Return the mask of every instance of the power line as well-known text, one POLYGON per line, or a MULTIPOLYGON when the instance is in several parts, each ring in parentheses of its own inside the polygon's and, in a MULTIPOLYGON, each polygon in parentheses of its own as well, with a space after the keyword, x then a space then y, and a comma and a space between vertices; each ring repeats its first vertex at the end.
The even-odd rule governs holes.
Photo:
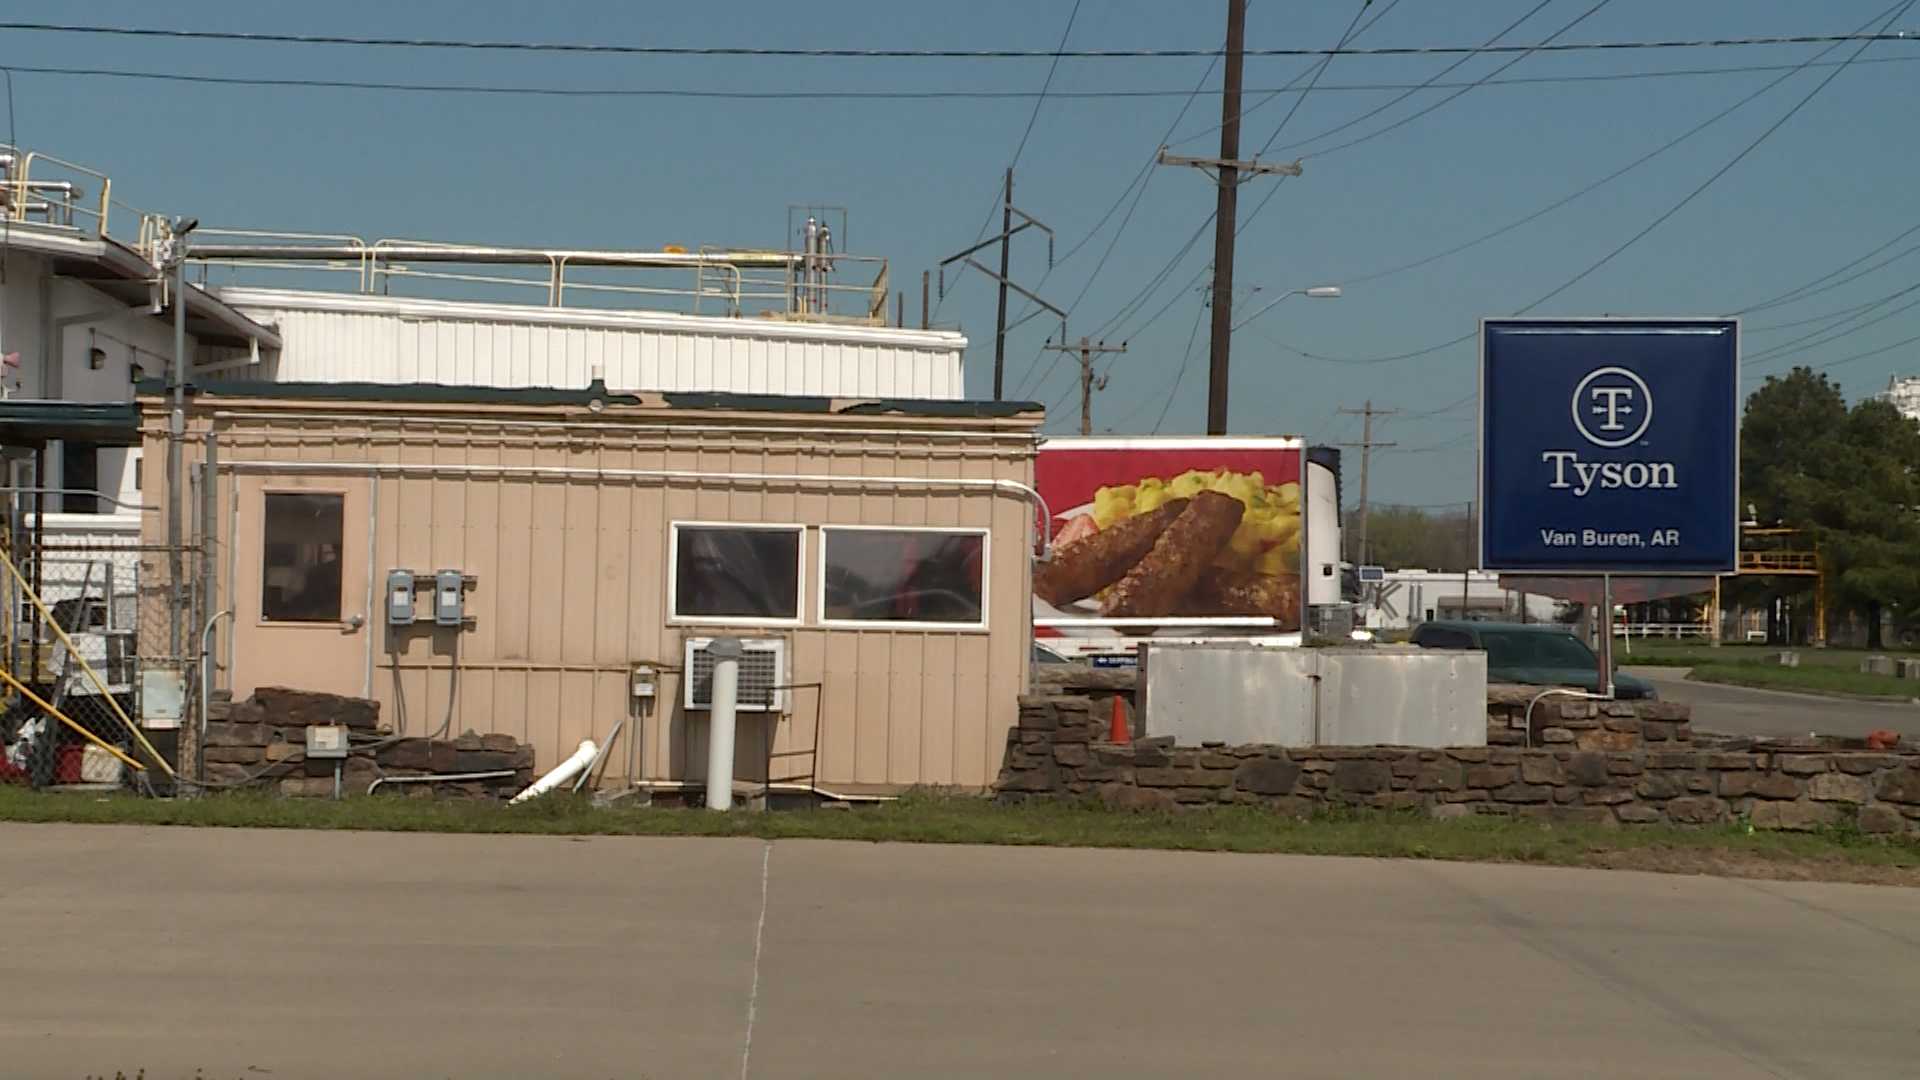
POLYGON ((1833 361, 1813 366, 1811 370, 1825 370, 1839 366, 1886 353, 1902 347, 1920 342, 1920 336, 1915 336, 1875 349, 1859 353, 1833 361))
MULTIPOLYGON (((1426 84, 1411 88, 1385 103, 1340 125, 1291 145, 1305 145, 1339 131, 1348 129, 1395 106, 1439 79, 1451 73, 1472 60, 1475 56, 1468 54, 1460 57, 1437 73, 1426 84)), ((1494 35, 1487 43, 1491 45, 1527 21, 1554 1, 1543 0, 1494 35)), ((1477 83, 1469 83, 1460 92, 1465 93, 1477 83)), ((1437 104, 1443 105, 1452 99, 1448 98, 1437 104)), ((1497 75, 1502 68, 1490 74, 1497 75)))
POLYGON ((1906 294, 1912 290, 1911 286, 1860 304, 1792 321, 1752 327, 1741 327, 1743 337, 1776 332, 1820 322, 1827 322, 1870 311, 1891 300, 1906 294))
MULTIPOLYGON (((1271 90, 1249 90, 1244 93, 1265 95, 1261 100, 1242 110, 1241 116, 1242 122, 1248 116, 1271 103, 1284 93, 1289 92, 1287 87, 1271 90)), ((1390 0, 1385 6, 1346 40, 1351 41, 1363 35, 1396 7, 1402 0, 1390 0)), ((1183 145, 1216 133, 1225 125, 1216 124, 1168 145, 1183 145)))
MULTIPOLYGON (((1539 209, 1465 242, 1413 261, 1366 274, 1341 278, 1343 283, 1356 284, 1382 279, 1458 254, 1510 232, 1573 202, 1621 177, 1680 145, 1764 95, 1778 84, 1777 80, 1760 87, 1685 131, 1600 178, 1539 209)), ((1789 73, 1804 70, 1798 67, 1788 67, 1789 73)))
MULTIPOLYGON (((1780 117, 1718 169, 1648 224, 1590 265, 1556 287, 1512 314, 1523 315, 1556 297, 1593 274, 1666 222, 1734 168, 1790 120, 1841 73, 1849 65, 1843 61, 1780 117)), ((1275 341, 1276 345, 1303 357, 1333 363, 1369 365, 1401 361, 1435 353, 1475 339, 1478 333, 1474 330, 1442 342, 1422 348, 1384 356, 1344 358, 1318 355, 1275 341)), ((1875 16, 1867 25, 1884 17, 1888 26, 1920 0, 1903 0, 1875 16)), ((1772 81, 1768 87, 1782 83, 1805 68, 1796 69, 1772 81)), ((1838 49, 1837 43, 1819 51, 1810 61, 1838 49)), ((1872 42, 1866 41, 1854 52, 1855 57, 1872 42)))
MULTIPOLYGON (((1300 109, 1329 66, 1335 54, 1330 52, 1314 67, 1307 86, 1294 99, 1292 105, 1256 156, 1264 155, 1300 109)), ((1372 0, 1364 0, 1350 23, 1336 43, 1336 49, 1344 46, 1354 38, 1361 19, 1372 0)), ((1244 123, 1246 110, 1240 110, 1237 120, 1244 123)), ((1546 4, 1552 0, 1541 0, 1546 4)))
MULTIPOLYGON (((1159 147, 1164 144, 1185 117, 1218 64, 1216 57, 1208 65, 1156 146, 1132 181, 1086 235, 1053 264, 1039 282, 1042 287, 1055 269, 1069 260, 1097 235, 1121 204, 1133 193, 1133 200, 1104 251, 1076 297, 1066 308, 1069 317, 1076 311, 1107 264, 1150 185, 1159 147)), ((1037 354, 1015 395, 1025 393, 1028 384, 1040 367, 1037 354)), ((1050 365, 1039 377, 1039 384, 1044 384, 1060 361, 1062 356, 1056 355, 1050 365)))
MULTIPOLYGON (((1217 207, 1200 225, 1189 240, 1150 281, 1146 287, 1102 325, 1101 331, 1130 317, 1139 310, 1173 272, 1204 233, 1207 228, 1212 225, 1218 212, 1217 207)), ((1378 22, 1399 1, 1395 1, 1363 26, 1358 23, 1365 10, 1365 2, 1336 45, 1336 51, 1344 47, 1378 22)), ((1234 231, 1235 238, 1244 233, 1252 221, 1273 197, 1286 180, 1286 176, 1280 176, 1254 211, 1238 224, 1234 231)), ((1132 333, 1126 336, 1130 339, 1150 326, 1168 311, 1181 295, 1182 290, 1172 295, 1167 302, 1132 333)), ((1296 110, 1336 52, 1330 51, 1327 60, 1312 70, 1309 85, 1301 91, 1301 97, 1294 102, 1296 110)), ((1291 110, 1268 140, 1269 147, 1294 114, 1291 110)), ((1213 126, 1210 131, 1219 131, 1225 124, 1213 126)), ((1243 119, 1248 110, 1241 110, 1240 115, 1243 119)), ((1293 82, 1298 82, 1297 76, 1293 82)))
MULTIPOLYGON (((1515 60, 1497 69, 1495 73, 1505 70, 1527 56, 1539 51, 1550 48, 1557 37, 1593 14, 1611 0, 1600 0, 1595 5, 1560 28, 1541 41, 1528 46, 1516 47, 1521 52, 1521 56, 1515 60)), ((1236 236, 1245 231, 1265 208, 1279 190, 1280 185, 1276 184, 1261 201, 1240 225, 1236 232, 1236 236)), ((1495 48, 1495 43, 1511 29, 1520 24, 1516 22, 1503 29, 1487 40, 1484 47, 1491 49, 1495 48)), ((1433 351, 1450 346, 1473 336, 1469 334, 1464 337, 1426 351, 1433 351)), ((1275 341, 1275 344, 1308 358, 1320 359, 1275 341)), ((1374 362, 1388 362, 1389 360, 1410 358, 1405 356, 1385 358, 1374 362)), ((1444 104, 1460 95, 1455 94, 1444 100, 1439 104, 1444 104)), ((1543 4, 1530 10, 1528 16, 1539 10, 1543 4)), ((1416 117, 1432 110, 1429 109, 1415 115, 1416 117)), ((1419 355, 1423 353, 1416 353, 1412 355, 1419 355)))
MULTIPOLYGON (((556 85, 444 83, 288 77, 237 76, 139 69, 65 66, 8 65, 14 73, 57 77, 96 78, 217 86, 344 90, 451 95, 548 97, 579 99, 658 99, 788 101, 848 100, 865 101, 1018 100, 1045 97, 1051 100, 1119 100, 1187 97, 1193 92, 1175 88, 1123 88, 1073 90, 1000 89, 986 90, 874 90, 808 89, 743 90, 670 87, 560 86, 556 85)), ((1799 70, 1795 65, 1745 65, 1720 67, 1664 69, 1427 83, 1320 83, 1316 93, 1357 92, 1618 82, 1650 79, 1706 77, 1799 70)), ((1855 65, 1900 64, 1920 62, 1920 55, 1860 59, 1855 65)), ((1298 86, 1243 91, 1275 97, 1305 92, 1298 86)), ((1205 136, 1205 131, 1167 144, 1176 147, 1205 136)), ((1816 68, 1839 66, 1840 60, 1809 65, 1816 68)))
MULTIPOLYGON (((1844 329, 1845 323, 1823 328, 1743 358, 1743 366, 1751 366, 1779 359, 1811 340, 1826 335, 1823 339, 1804 346, 1807 350, 1818 348, 1853 335, 1920 305, 1920 300, 1914 300, 1866 321, 1844 329)), ((1895 298, 1920 290, 1920 284, 1916 284, 1879 303, 1884 304, 1895 298)))
MULTIPOLYGON (((390 37, 176 29, 17 21, 3 21, 0 29, 20 32, 226 42, 419 49, 699 57, 773 57, 777 58, 1090 60, 1216 57, 1226 55, 1223 49, 1086 49, 1068 50, 974 49, 830 48, 640 45, 602 43, 390 37)), ((1564 43, 1544 51, 1569 52, 1687 49, 1920 40, 1916 31, 1872 33, 1732 37, 1564 43)), ((1249 57, 1414 56, 1524 52, 1531 46, 1423 46, 1245 49, 1249 57)))
POLYGON ((1196 308, 1196 317, 1184 355, 1173 384, 1167 392, 1159 415, 1152 430, 1157 435, 1162 429, 1186 373, 1190 369, 1194 346, 1197 340, 1197 331, 1204 317, 1206 306, 1202 304, 1196 308))
MULTIPOLYGON (((1806 94, 1785 113, 1725 164, 1708 177, 1669 209, 1584 270, 1522 310, 1522 314, 1559 295, 1603 267, 1672 217, 1739 164, 1796 115, 1847 68, 1844 63, 1830 71, 1806 94)), ((1889 25, 1913 7, 1917 0, 1906 0, 1894 6, 1884 25, 1889 25)), ((1852 55, 1857 56, 1871 45, 1871 41, 1863 41, 1852 55)), ((1822 51, 1822 55, 1837 48, 1835 44, 1822 51)), ((1791 73, 1780 78, 1792 78, 1791 73)))
POLYGON ((1206 310, 1202 304, 1196 310, 1196 316, 1181 362, 1176 368, 1175 377, 1170 389, 1157 396, 1151 395, 1143 396, 1139 404, 1132 410, 1115 423, 1115 427, 1126 425, 1154 404, 1157 399, 1163 404, 1153 431, 1157 433, 1164 422, 1191 358, 1194 344, 1197 339, 1197 331, 1206 310))
MULTIPOLYGON (((987 234, 995 208, 1004 208, 1003 233, 1011 232, 1011 200, 1012 174, 1033 130, 1060 63, 1056 58, 1050 65, 1018 144, 1006 167, 1004 192, 991 203, 973 243, 978 244, 987 234)), ((1008 273, 1006 239, 1003 235, 998 314, 996 340, 995 396, 998 400, 1003 366, 1006 291, 1004 279, 1008 273)), ((1064 48, 1077 17, 1081 0, 1075 0, 1060 38, 1060 47, 1064 48)), ((934 310, 936 316, 943 305, 946 293, 944 288, 934 310)))
POLYGON ((1876 255, 1916 232, 1920 232, 1920 223, 1916 223, 1901 233, 1861 256, 1802 285, 1764 301, 1737 310, 1732 314, 1745 314, 1797 302, 1847 283, 1892 263, 1920 249, 1920 245, 1916 245, 1857 274, 1823 285, 1830 280, 1876 255))
MULTIPOLYGON (((1045 79, 1035 100, 1033 109, 1008 167, 1016 166, 1033 131, 1045 99, 1058 70, 1060 57, 1056 55, 1051 62, 1045 79)), ((1064 48, 1076 21, 1082 0, 1075 0, 1060 39, 1060 48, 1064 48)))

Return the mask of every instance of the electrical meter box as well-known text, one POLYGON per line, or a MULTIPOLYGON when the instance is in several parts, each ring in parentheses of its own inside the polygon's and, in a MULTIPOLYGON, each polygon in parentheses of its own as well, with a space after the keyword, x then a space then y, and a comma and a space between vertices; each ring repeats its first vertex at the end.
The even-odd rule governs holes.
POLYGON ((656 696, 657 673, 653 665, 637 664, 632 667, 632 694, 635 698, 650 699, 656 696))
POLYGON ((465 578, 460 570, 442 570, 435 573, 434 606, 434 618, 437 625, 445 627, 461 627, 464 622, 464 600, 465 578))
POLYGON ((417 620, 415 597, 415 575, 411 570, 395 569, 389 571, 387 578, 387 613, 389 626, 412 626, 417 620))
POLYGON ((348 728, 342 725, 315 725, 306 728, 306 757, 311 760, 342 759, 348 756, 348 728))

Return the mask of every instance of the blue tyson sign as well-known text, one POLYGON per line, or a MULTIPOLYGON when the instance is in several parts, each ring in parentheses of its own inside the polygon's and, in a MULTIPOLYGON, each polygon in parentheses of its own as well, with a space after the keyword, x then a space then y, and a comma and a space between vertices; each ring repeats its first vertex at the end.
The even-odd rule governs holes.
POLYGON ((1735 570, 1738 544, 1738 326, 1732 319, 1596 319, 1592 320, 1483 320, 1482 328, 1480 491, 1482 568, 1514 572, 1635 573, 1715 573, 1735 570))

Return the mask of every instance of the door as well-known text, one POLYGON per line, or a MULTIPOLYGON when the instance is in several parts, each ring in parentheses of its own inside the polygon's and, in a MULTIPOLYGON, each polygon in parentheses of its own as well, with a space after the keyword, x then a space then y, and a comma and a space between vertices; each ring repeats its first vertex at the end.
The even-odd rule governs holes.
POLYGON ((356 696, 366 695, 373 629, 370 625, 369 517, 370 481, 364 478, 241 475, 234 486, 237 504, 234 544, 234 653, 232 683, 235 699, 243 699, 259 686, 278 686, 356 696))

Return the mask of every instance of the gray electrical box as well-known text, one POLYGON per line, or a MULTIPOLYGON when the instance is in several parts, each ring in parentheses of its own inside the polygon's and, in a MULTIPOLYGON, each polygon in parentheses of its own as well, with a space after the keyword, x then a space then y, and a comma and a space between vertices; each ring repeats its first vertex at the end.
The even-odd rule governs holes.
POLYGON ((313 760, 342 759, 348 757, 348 728, 342 725, 313 725, 305 729, 306 743, 306 757, 313 760))
POLYGON ((412 626, 417 620, 415 596, 415 575, 411 570, 395 569, 389 571, 387 578, 387 621, 390 626, 412 626))
POLYGON ((442 570, 435 573, 434 602, 434 615, 436 624, 445 627, 461 627, 464 623, 464 600, 465 578, 460 570, 442 570))

